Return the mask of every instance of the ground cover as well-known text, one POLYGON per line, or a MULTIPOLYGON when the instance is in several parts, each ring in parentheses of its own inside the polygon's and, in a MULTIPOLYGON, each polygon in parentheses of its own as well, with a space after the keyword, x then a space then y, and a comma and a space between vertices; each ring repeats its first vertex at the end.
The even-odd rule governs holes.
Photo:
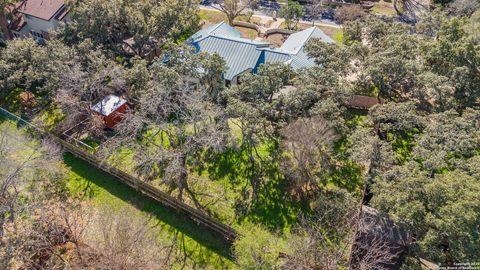
POLYGON ((396 15, 396 12, 391 1, 379 0, 381 1, 371 2, 374 4, 370 11, 378 15, 381 15, 392 16, 396 15))
MULTIPOLYGON (((120 209, 132 208, 136 214, 150 218, 151 223, 158 235, 159 240, 167 245, 172 243, 173 238, 177 245, 175 251, 182 260, 175 264, 175 268, 181 268, 183 264, 189 269, 225 269, 234 267, 230 252, 230 244, 226 242, 219 236, 200 226, 176 212, 140 194, 131 188, 121 183, 109 175, 93 167, 86 162, 69 153, 65 153, 63 160, 67 170, 67 186, 72 195, 80 195, 93 207, 103 207, 108 205, 110 209, 120 209)), ((7 129, 12 130, 19 136, 26 135, 30 132, 22 125, 8 119, 0 114, 0 129, 7 129)), ((32 145, 36 143, 32 140, 32 145)))

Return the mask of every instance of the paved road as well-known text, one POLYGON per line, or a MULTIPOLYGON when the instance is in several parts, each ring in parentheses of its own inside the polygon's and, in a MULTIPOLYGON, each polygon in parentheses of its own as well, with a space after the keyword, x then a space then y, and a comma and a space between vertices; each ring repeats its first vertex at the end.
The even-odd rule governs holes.
MULTIPOLYGON (((271 16, 272 12, 266 12, 265 10, 261 9, 259 10, 254 10, 254 15, 252 16, 265 20, 273 20, 273 17, 271 16)), ((342 26, 332 21, 328 20, 315 20, 314 23, 316 26, 320 26, 337 28, 341 28, 342 26)), ((199 7, 204 10, 219 11, 211 5, 200 5, 199 7)), ((312 24, 312 21, 310 21, 300 20, 300 23, 305 24, 312 24)))

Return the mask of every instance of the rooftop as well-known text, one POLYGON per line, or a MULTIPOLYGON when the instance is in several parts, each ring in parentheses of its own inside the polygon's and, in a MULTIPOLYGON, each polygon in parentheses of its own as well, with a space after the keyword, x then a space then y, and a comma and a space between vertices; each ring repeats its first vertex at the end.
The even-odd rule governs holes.
POLYGON ((36 17, 47 21, 51 19, 58 11, 64 7, 64 0, 24 0, 26 1, 21 1, 16 4, 18 11, 24 14, 36 17))
POLYGON ((210 26, 199 31, 190 37, 189 41, 197 50, 197 52, 206 52, 212 54, 216 53, 222 57, 225 61, 227 66, 227 70, 223 77, 227 80, 231 80, 240 74, 248 71, 255 73, 261 64, 279 62, 289 64, 296 70, 313 66, 315 64, 313 58, 309 57, 304 50, 305 44, 312 38, 318 38, 325 42, 333 43, 333 40, 316 27, 312 27, 300 32, 292 34, 284 43, 281 48, 271 48, 269 43, 243 38, 238 30, 224 22, 210 26))
POLYGON ((115 95, 108 95, 102 100, 98 103, 91 107, 92 110, 97 112, 105 116, 109 115, 115 111, 120 107, 126 103, 126 100, 123 99, 115 95))

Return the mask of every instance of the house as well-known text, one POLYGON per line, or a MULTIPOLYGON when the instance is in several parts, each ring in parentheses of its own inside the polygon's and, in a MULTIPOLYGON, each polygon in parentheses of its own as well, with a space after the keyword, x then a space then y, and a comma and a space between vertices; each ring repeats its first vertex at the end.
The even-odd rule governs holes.
POLYGON ((22 0, 13 6, 10 13, 12 18, 8 27, 13 37, 20 38, 30 36, 40 43, 44 43, 47 38, 48 40, 48 32, 58 28, 63 21, 65 23, 69 21, 68 11, 65 6, 64 0, 22 0))
POLYGON ((333 40, 316 27, 312 27, 300 32, 290 35, 280 48, 272 48, 270 44, 266 42, 247 39, 242 37, 241 33, 238 30, 224 22, 206 28, 199 31, 190 37, 188 41, 191 45, 195 47, 197 53, 204 52, 220 55, 226 62, 227 69, 224 75, 225 80, 232 84, 236 84, 241 75, 247 73, 256 73, 261 65, 267 63, 283 63, 291 65, 294 70, 315 66, 314 59, 308 56, 304 49, 308 41, 313 38, 318 38, 325 42, 333 43, 333 40))
POLYGON ((91 107, 94 112, 103 118, 106 127, 110 128, 114 128, 116 124, 117 124, 122 120, 124 115, 128 111, 129 107, 126 101, 122 98, 115 95, 108 95, 103 99, 99 102, 91 107))

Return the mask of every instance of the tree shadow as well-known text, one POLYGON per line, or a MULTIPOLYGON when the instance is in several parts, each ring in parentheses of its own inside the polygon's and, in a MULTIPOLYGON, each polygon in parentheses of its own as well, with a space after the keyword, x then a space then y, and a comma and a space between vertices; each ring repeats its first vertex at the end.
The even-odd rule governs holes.
MULTIPOLYGON (((235 211, 240 222, 246 220, 262 224, 272 230, 277 230, 286 228, 295 223, 300 212, 309 211, 308 203, 295 201, 286 193, 287 185, 279 169, 277 162, 273 161, 275 158, 268 157, 262 161, 258 160, 258 166, 262 168, 262 179, 257 189, 256 197, 252 198, 251 178, 259 176, 254 174, 249 166, 249 159, 246 150, 242 148, 229 148, 219 154, 207 154, 202 157, 204 162, 201 162, 201 166, 193 167, 198 174, 205 170, 212 181, 225 181, 229 186, 228 188, 238 196, 235 202, 235 211)), ((276 151, 275 147, 265 151, 276 151)), ((269 155, 275 156, 277 154, 268 152, 269 155)))
MULTIPOLYGON (((137 191, 122 183, 110 175, 94 167, 70 153, 64 153, 64 163, 75 173, 87 180, 82 188, 84 196, 93 197, 97 194, 93 186, 96 185, 104 189, 114 196, 132 205, 138 209, 155 217, 169 226, 171 228, 163 228, 169 230, 172 234, 177 233, 184 234, 198 243, 201 248, 202 246, 228 260, 232 260, 231 248, 231 244, 221 236, 196 223, 181 213, 163 205, 141 194, 137 191)), ((207 250, 201 250, 195 252, 201 254, 207 250)), ((205 255, 200 256, 205 257, 205 255)))

